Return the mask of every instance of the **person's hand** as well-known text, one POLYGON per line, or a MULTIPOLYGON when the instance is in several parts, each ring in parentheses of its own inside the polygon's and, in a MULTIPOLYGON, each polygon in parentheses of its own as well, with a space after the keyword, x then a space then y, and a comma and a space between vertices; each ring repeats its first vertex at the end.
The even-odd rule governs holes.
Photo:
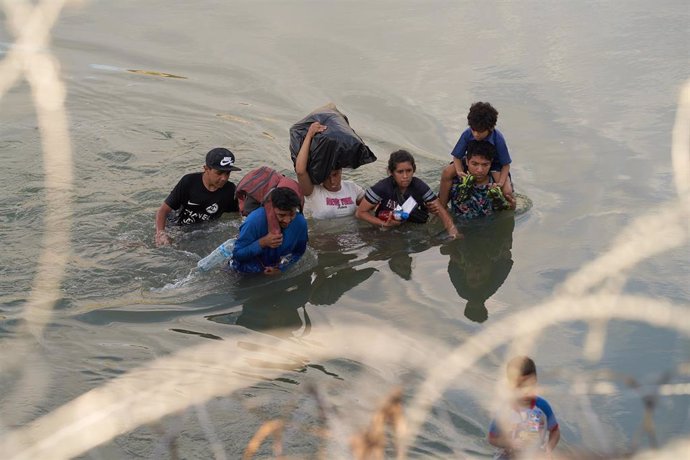
POLYGON ((465 171, 461 170, 456 170, 457 177, 461 179, 468 175, 469 174, 465 171))
POLYGON ((393 212, 391 212, 386 220, 382 221, 381 227, 383 228, 392 227, 398 226, 402 224, 402 221, 399 221, 393 218, 393 212))
POLYGON ((454 225, 448 232, 448 233, 452 240, 458 239, 462 239, 464 237, 463 236, 454 225))
POLYGON ((270 267, 265 267, 263 272, 265 275, 269 275, 271 276, 276 275, 281 273, 281 271, 278 267, 268 266, 270 267))
POLYGON ((155 244, 157 247, 171 245, 172 241, 168 234, 164 231, 157 231, 155 235, 155 244))
POLYGON ((277 248, 281 245, 283 241, 283 237, 282 233, 269 233, 263 237, 259 239, 259 243, 262 248, 277 248))
POLYGON ((427 210, 432 214, 437 214, 440 212, 441 208, 440 201, 436 199, 433 201, 425 203, 427 210))
POLYGON ((327 129, 327 126, 323 125, 318 122, 313 122, 309 127, 306 136, 313 138, 317 133, 321 133, 327 129))

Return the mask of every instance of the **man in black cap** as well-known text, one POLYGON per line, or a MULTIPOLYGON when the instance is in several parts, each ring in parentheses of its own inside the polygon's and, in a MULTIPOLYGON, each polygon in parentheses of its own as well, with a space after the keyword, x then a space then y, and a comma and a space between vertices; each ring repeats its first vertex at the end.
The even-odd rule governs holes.
POLYGON ((231 171, 241 171, 238 167, 234 166, 235 158, 232 152, 224 148, 213 148, 206 156, 206 163, 203 168, 203 172, 193 173, 183 176, 156 213, 155 224, 155 242, 157 246, 170 244, 171 240, 165 229, 167 221, 179 225, 185 225, 203 222, 218 218, 225 212, 235 212, 239 211, 238 203, 235 194, 235 184, 228 180, 231 171), (171 211, 177 211, 174 215, 170 216, 171 211))

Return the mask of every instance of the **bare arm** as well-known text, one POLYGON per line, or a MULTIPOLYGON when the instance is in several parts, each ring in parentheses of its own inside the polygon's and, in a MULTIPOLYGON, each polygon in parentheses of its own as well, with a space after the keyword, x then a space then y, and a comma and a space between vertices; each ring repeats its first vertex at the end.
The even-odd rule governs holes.
POLYGON ((391 218, 385 221, 377 218, 371 212, 377 206, 364 199, 362 199, 357 208, 355 215, 357 219, 363 220, 372 224, 372 225, 384 227, 390 227, 400 225, 401 222, 395 220, 391 218))
POLYGON ((357 191, 356 204, 359 205, 364 199, 365 192, 363 188, 360 186, 356 184, 355 184, 357 191))
POLYGON ((453 165, 455 169, 456 173, 456 175, 460 178, 464 177, 466 174, 462 161, 460 158, 453 157, 453 165))
POLYGON ((312 183, 307 171, 307 167, 311 142, 314 136, 318 133, 322 132, 328 128, 315 121, 310 126, 306 134, 296 158, 295 165, 295 171, 297 175, 299 187, 304 196, 310 196, 313 192, 314 185, 312 183))
POLYGON ((501 169, 497 180, 496 181, 498 186, 502 188, 503 188, 504 185, 508 177, 508 175, 510 171, 510 164, 505 164, 507 165, 503 165, 501 169))
POLYGON ((496 183, 496 186, 500 187, 504 196, 510 205, 511 209, 516 209, 516 203, 515 198, 513 195, 513 190, 511 182, 509 179, 510 163, 502 166, 500 172, 493 172, 491 173, 496 183))
POLYGON ((549 437, 546 448, 546 451, 550 453, 554 450, 560 439, 560 428, 557 426, 556 428, 549 432, 549 437))
POLYGON ((162 246, 169 245, 171 242, 170 237, 166 234, 165 228, 167 217, 172 210, 172 208, 164 202, 160 207, 157 212, 155 218, 155 242, 156 246, 162 246))
POLYGON ((430 212, 440 217, 447 232, 453 238, 458 238, 459 234, 458 230, 455 226, 452 218, 446 208, 442 206, 442 205, 438 198, 430 202, 427 202, 426 205, 430 212))

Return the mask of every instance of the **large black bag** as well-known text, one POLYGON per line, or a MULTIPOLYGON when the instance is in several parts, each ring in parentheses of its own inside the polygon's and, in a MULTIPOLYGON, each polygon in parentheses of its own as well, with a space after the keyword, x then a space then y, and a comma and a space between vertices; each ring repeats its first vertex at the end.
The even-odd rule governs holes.
POLYGON ((307 171, 313 184, 321 184, 329 175, 332 170, 347 167, 355 169, 362 165, 374 162, 377 158, 369 148, 350 126, 347 117, 340 112, 332 102, 316 110, 290 128, 290 148, 293 165, 296 160, 297 155, 310 125, 316 121, 328 127, 325 131, 315 136, 311 143, 310 150, 310 156, 307 166, 307 171))

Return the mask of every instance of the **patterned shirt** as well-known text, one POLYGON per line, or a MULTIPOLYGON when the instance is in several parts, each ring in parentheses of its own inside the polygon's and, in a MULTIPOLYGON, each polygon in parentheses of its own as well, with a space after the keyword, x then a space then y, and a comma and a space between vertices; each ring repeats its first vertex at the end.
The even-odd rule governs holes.
MULTIPOLYGON (((530 407, 513 408, 505 408, 498 413, 491 423, 489 431, 492 437, 506 436, 514 440, 519 440, 523 447, 521 455, 527 458, 536 457, 538 451, 543 449, 548 441, 549 433, 558 428, 558 422, 552 409, 548 402, 539 396, 531 401, 530 407)), ((502 450, 493 458, 498 459, 514 458, 508 451, 502 450)))
POLYGON ((493 178, 489 175, 489 183, 482 185, 473 185, 471 191, 462 202, 462 191, 459 180, 455 179, 451 187, 450 198, 451 206, 452 210, 457 217, 468 220, 493 214, 495 211, 493 200, 488 195, 488 191, 494 184, 493 178))

